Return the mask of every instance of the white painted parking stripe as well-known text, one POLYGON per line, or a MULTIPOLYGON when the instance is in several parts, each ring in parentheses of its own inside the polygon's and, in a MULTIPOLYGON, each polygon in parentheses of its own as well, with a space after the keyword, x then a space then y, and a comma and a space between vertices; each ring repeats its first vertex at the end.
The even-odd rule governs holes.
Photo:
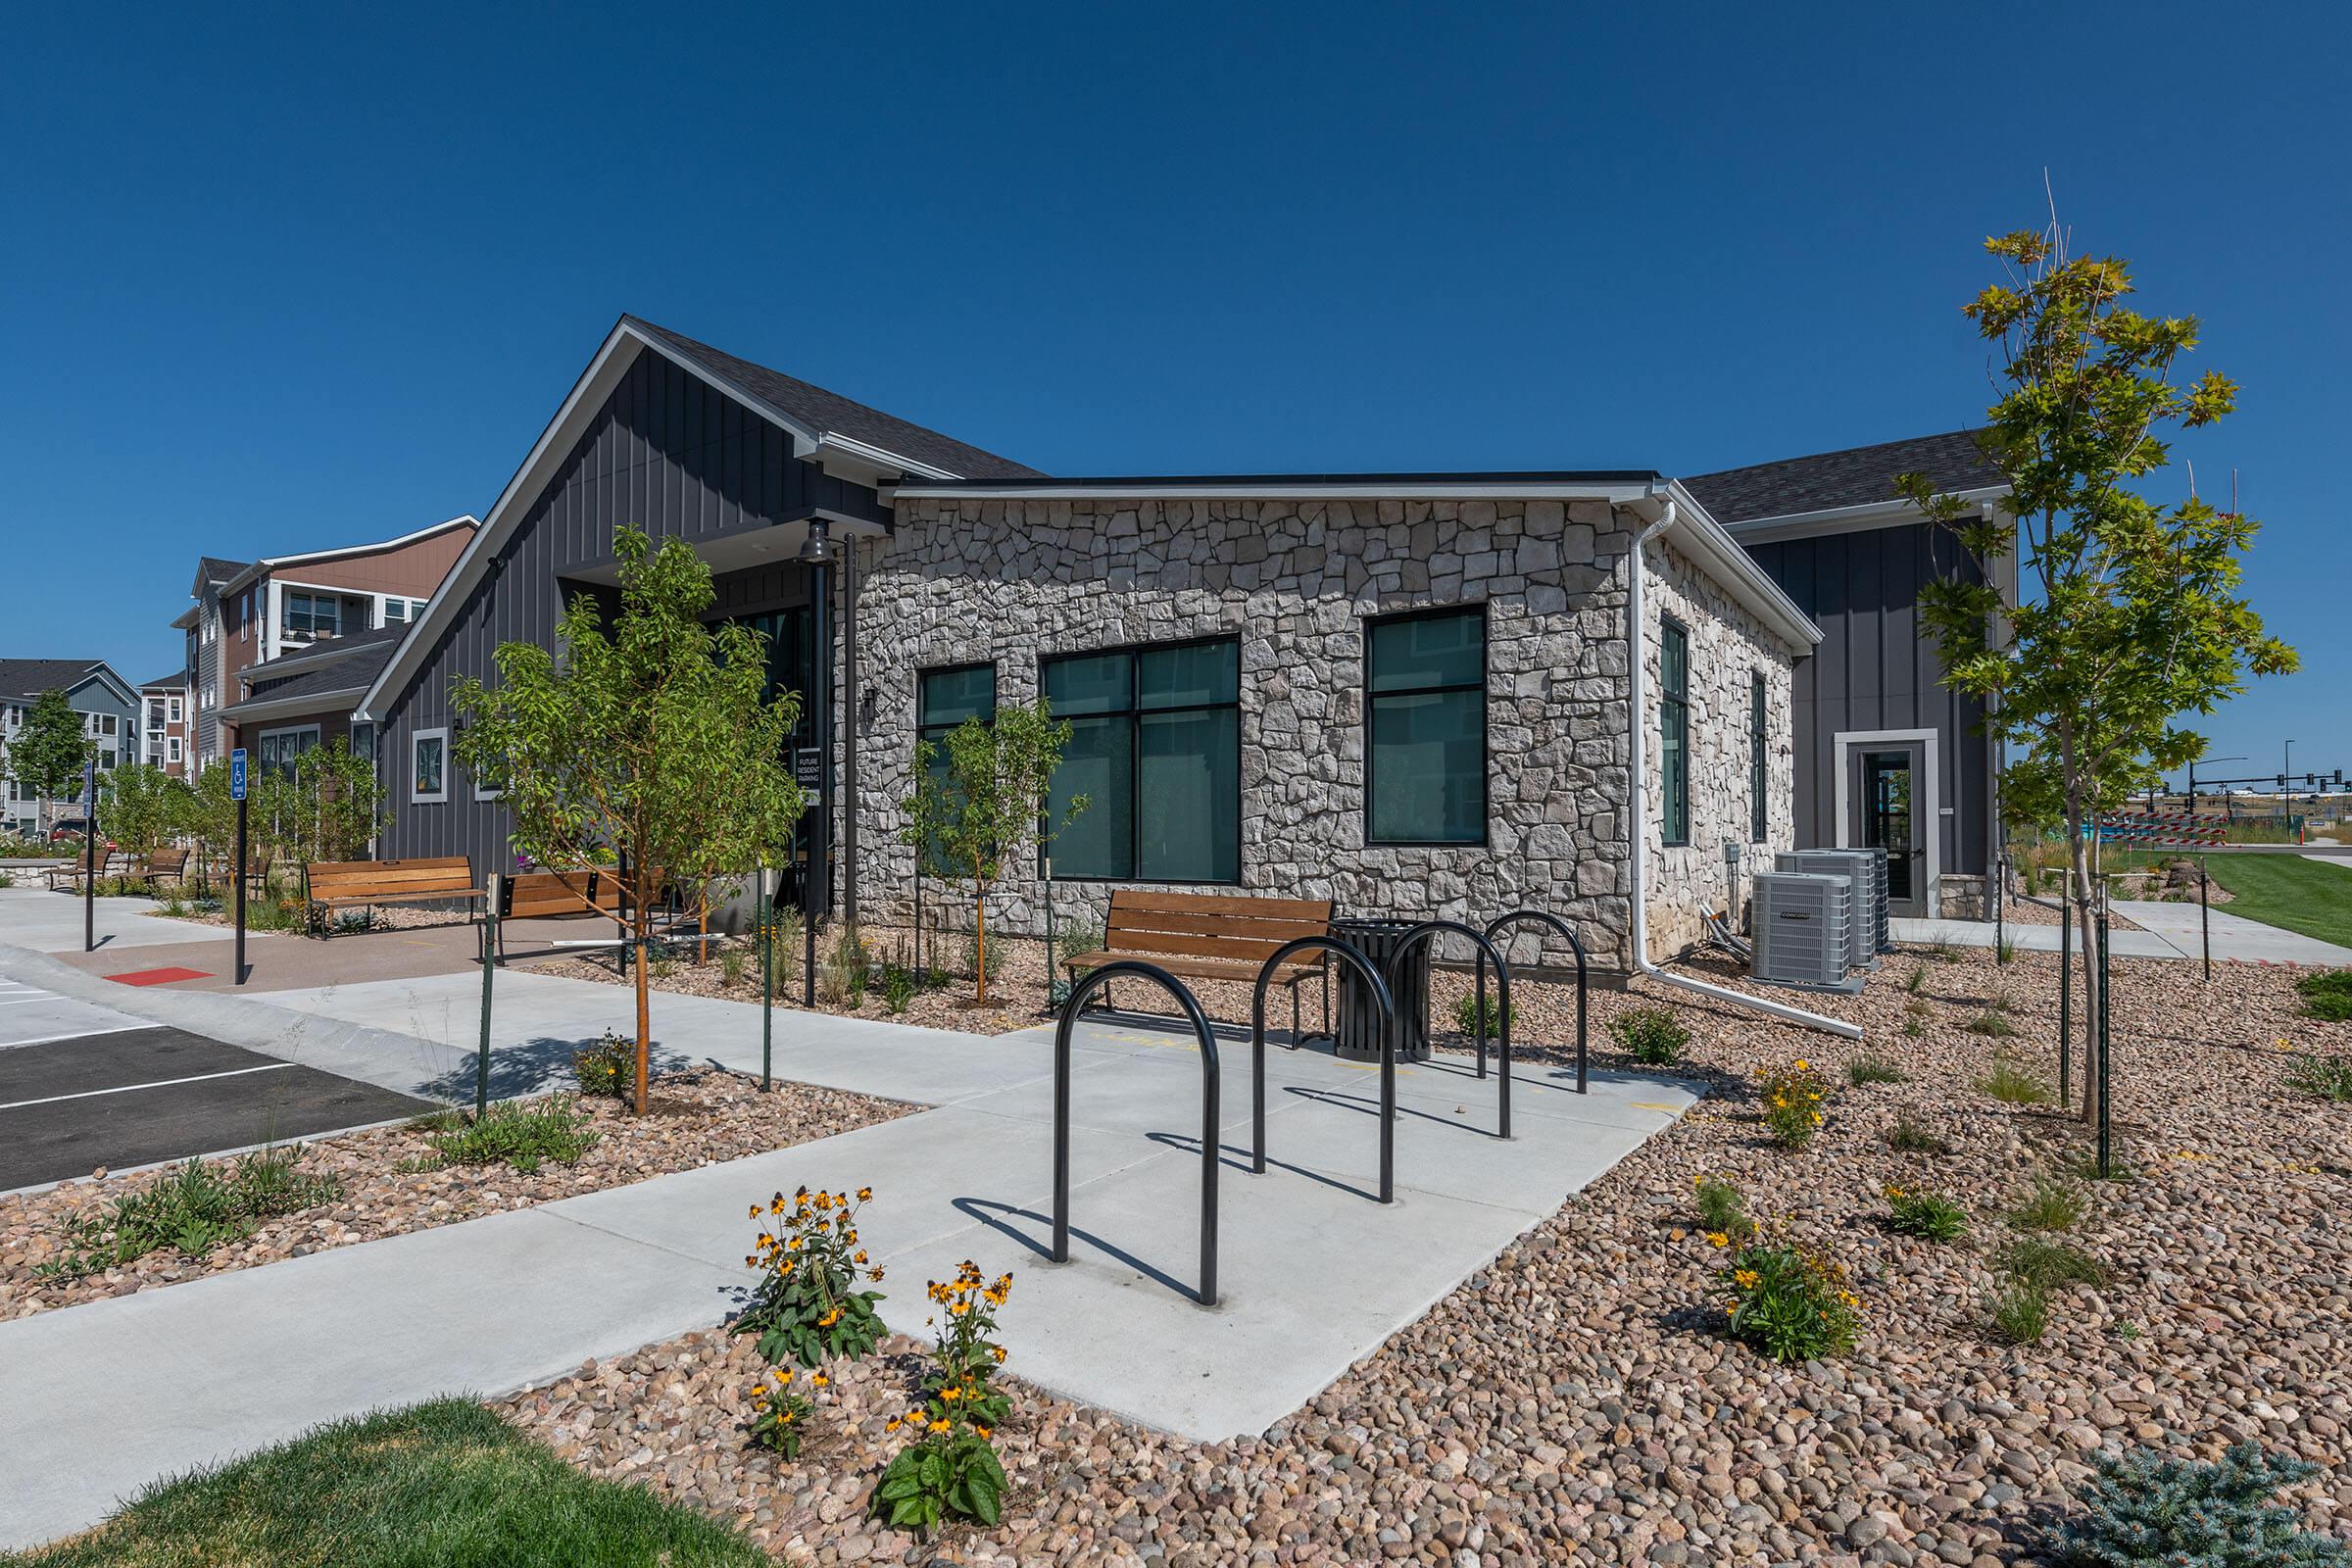
POLYGON ((134 1092, 163 1087, 169 1087, 280 1069, 297 1065, 290 1062, 274 1062, 252 1067, 119 1087, 0 1104, 0 1111, 95 1097, 134 1092))
POLYGON ((97 1027, 75 1027, 57 1034, 24 1039, 0 1040, 0 1050, 66 1042, 122 1032, 129 1032, 159 1027, 139 1020, 126 1023, 97 1027))

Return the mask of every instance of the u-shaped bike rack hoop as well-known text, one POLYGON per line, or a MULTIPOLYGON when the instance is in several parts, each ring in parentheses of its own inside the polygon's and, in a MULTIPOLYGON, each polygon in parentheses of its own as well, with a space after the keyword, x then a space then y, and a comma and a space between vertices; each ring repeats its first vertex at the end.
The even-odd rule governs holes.
POLYGON ((1394 1034, 1394 1006, 1389 988, 1380 973, 1358 950, 1339 938, 1311 934, 1286 943, 1266 959, 1257 978, 1252 1004, 1252 1074, 1253 1174, 1263 1174, 1266 1168, 1265 1023, 1264 1004, 1267 991, 1281 965, 1294 955, 1307 950, 1332 953, 1348 964, 1370 988, 1379 1009, 1379 1038, 1381 1042, 1381 1080, 1379 1202, 1394 1202, 1394 1138, 1396 1096, 1396 1044, 1394 1034))
POLYGON ((1403 963, 1416 946, 1446 932, 1467 937, 1480 948, 1481 1009, 1477 1020, 1478 1077, 1485 1078, 1487 1030, 1483 997, 1484 962, 1490 959, 1495 964, 1501 1008, 1498 1032, 1500 1071, 1497 1137, 1510 1139, 1511 1056, 1510 1030, 1510 977, 1508 964, 1492 941, 1472 926, 1452 920, 1428 920, 1410 928, 1398 939, 1390 958, 1392 974, 1400 974, 1403 963))
POLYGON ((1215 1036, 1195 996, 1181 981, 1159 966, 1137 960, 1118 960, 1095 969, 1076 984, 1063 1006, 1054 1042, 1053 1261, 1068 1262, 1070 1170, 1069 1138, 1072 1032, 1088 998, 1102 985, 1121 976, 1154 981, 1177 1001, 1196 1034, 1203 1065, 1199 1285, 1196 1298, 1206 1306, 1217 1302, 1218 1175, 1221 1072, 1215 1036))
MULTIPOLYGON (((1524 907, 1499 917, 1489 924, 1486 933, 1491 942, 1509 926, 1531 923, 1547 927, 1568 941, 1576 958, 1577 981, 1576 1093, 1588 1094, 1588 1016, 1589 963, 1587 951, 1574 930, 1566 922, 1549 912, 1524 907)), ((1477 996, 1482 1021, 1485 1009, 1485 956, 1483 952, 1478 962, 1477 996)), ((1480 1063, 1481 1077, 1485 1068, 1482 1032, 1480 1063)))

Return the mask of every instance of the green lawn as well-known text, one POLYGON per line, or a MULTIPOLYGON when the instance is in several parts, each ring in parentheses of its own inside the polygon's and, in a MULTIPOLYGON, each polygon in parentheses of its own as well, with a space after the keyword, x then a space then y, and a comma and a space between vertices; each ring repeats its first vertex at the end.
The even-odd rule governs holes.
POLYGON ((216 1470, 159 1483, 95 1531, 24 1555, 0 1552, 7 1568, 489 1568, 493 1565, 668 1565, 672 1568, 764 1568, 768 1560, 750 1542, 714 1521, 664 1502, 644 1489, 590 1480, 470 1399, 449 1398, 319 1428, 305 1437, 216 1470))
MULTIPOLYGON (((2318 862, 2289 854, 2216 854, 2205 860, 2214 883, 2232 894, 2232 902, 2219 906, 2230 912, 2334 944, 2352 947, 2352 867, 2318 862)), ((2153 858, 2138 854, 2128 856, 2109 854, 2108 866, 2145 862, 2153 858)))

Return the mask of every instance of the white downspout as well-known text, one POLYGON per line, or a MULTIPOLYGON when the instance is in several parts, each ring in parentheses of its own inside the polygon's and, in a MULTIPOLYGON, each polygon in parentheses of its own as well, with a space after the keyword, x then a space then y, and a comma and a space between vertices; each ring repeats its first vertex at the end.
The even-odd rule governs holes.
POLYGON ((1646 817, 1644 793, 1645 748, 1643 553, 1647 543, 1669 531, 1679 520, 1678 503, 1667 497, 1660 517, 1638 536, 1628 556, 1627 640, 1629 659, 1629 825, 1631 856, 1631 952, 1636 970, 1651 980, 1797 1024, 1858 1041, 1865 1037, 1860 1026, 1665 971, 1651 963, 1646 953, 1645 905, 1646 817))

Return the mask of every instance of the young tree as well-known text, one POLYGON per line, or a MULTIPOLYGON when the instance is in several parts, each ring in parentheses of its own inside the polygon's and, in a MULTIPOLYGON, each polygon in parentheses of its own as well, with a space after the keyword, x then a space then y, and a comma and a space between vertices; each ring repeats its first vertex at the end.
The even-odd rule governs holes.
POLYGON ((172 800, 175 813, 170 827, 175 835, 192 840, 200 884, 210 893, 213 856, 232 850, 235 831, 235 804, 230 795, 229 762, 218 757, 202 768, 172 800))
MULTIPOLYGON (((1947 686, 1988 700, 1987 732, 2015 748, 2001 775, 2003 813, 2011 820, 2063 824, 2071 855, 2070 898, 2087 957, 2096 924, 2084 823, 2204 750, 2205 739, 2177 721, 2239 692, 2245 675, 2293 670, 2295 653, 2269 635, 2237 586, 2257 523, 2195 498, 2159 504, 2140 489, 2169 460, 2166 430, 2202 427, 2232 411, 2236 386, 2215 370, 2184 386, 2174 382, 2175 360, 2197 345, 2194 318, 2148 318, 2126 306, 2133 284, 2122 259, 2073 255, 2055 219, 2047 229, 1990 237, 1984 246, 2010 272, 1964 307, 1994 349, 2006 387, 1981 438, 2013 486, 1997 517, 1935 489, 1922 474, 1902 475, 1901 490, 1998 576, 1997 562, 2019 556, 2021 604, 2006 606, 1993 585, 1948 576, 1922 589, 1920 611, 1943 649, 1947 686)), ((2095 1040, 2097 999, 2086 986, 2083 1024, 2095 1040)), ((2086 1073, 2085 1117, 2097 1115, 2095 1075, 2086 1073)))
POLYGON ((161 841, 172 833, 179 808, 174 795, 182 786, 159 767, 141 763, 125 763, 100 776, 101 819, 107 833, 134 861, 142 864, 150 858, 161 841))
MULTIPOLYGON (((766 660, 760 636, 740 623, 707 624, 702 617, 714 599, 710 569, 684 542, 671 538, 657 550, 644 532, 623 528, 614 538, 620 573, 620 611, 609 629, 590 596, 576 598, 556 628, 561 650, 514 642, 497 649, 498 687, 462 679, 450 694, 459 724, 453 755, 476 777, 502 787, 515 849, 545 866, 568 867, 618 857, 636 951, 642 958, 665 874, 696 867, 730 874, 753 870, 788 840, 805 803, 784 759, 800 702, 795 693, 764 697, 766 660)), ((636 1110, 648 1108, 650 1016, 646 964, 636 963, 636 1110)))
POLYGON ((77 799, 85 762, 95 755, 95 743, 84 734, 84 716, 71 707, 65 691, 54 689, 41 693, 25 716, 8 753, 9 770, 21 787, 40 801, 51 802, 77 799))
POLYGON ((1074 797, 1058 825, 1047 821, 1044 808, 1048 786, 1069 741, 1072 726, 1052 719, 1048 703, 1042 697, 1033 705, 1002 709, 992 720, 966 719, 940 743, 922 742, 915 752, 915 788, 903 803, 908 821, 900 836, 917 855, 955 879, 970 883, 975 908, 976 965, 975 1002, 986 1002, 987 960, 985 905, 1006 862, 1026 841, 1049 842, 1090 804, 1085 796, 1074 797))

